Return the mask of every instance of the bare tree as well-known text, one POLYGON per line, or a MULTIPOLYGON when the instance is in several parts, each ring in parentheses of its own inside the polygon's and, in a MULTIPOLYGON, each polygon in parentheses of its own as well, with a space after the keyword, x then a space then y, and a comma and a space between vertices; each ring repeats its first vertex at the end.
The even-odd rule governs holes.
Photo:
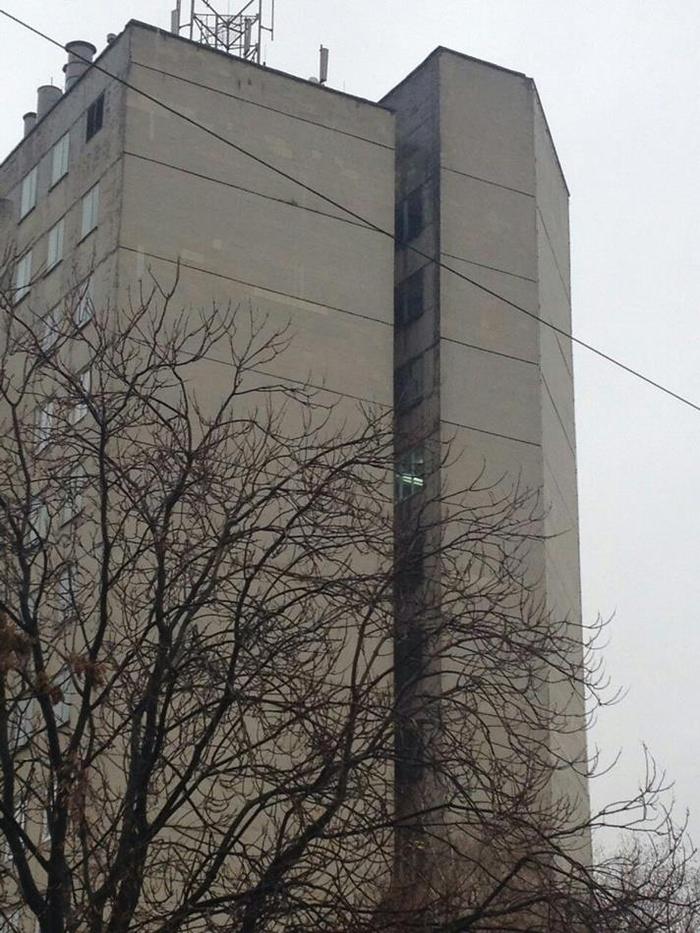
POLYGON ((141 290, 125 308, 93 307, 85 286, 78 286, 58 313, 44 314, 13 294, 4 275, 0 368, 0 760, 2 764, 0 906, 7 929, 21 930, 29 917, 41 932, 330 931, 409 930, 691 930, 677 919, 689 916, 682 837, 652 815, 663 783, 651 770, 640 794, 593 817, 575 794, 554 792, 555 776, 565 771, 585 782, 590 764, 582 753, 566 754, 551 738, 581 735, 582 717, 549 702, 552 684, 601 700, 598 668, 582 658, 576 629, 547 613, 527 573, 528 551, 538 543, 539 499, 528 490, 488 488, 479 477, 446 505, 421 476, 395 522, 393 505, 394 443, 390 415, 328 403, 328 396, 269 376, 291 338, 244 309, 178 309, 176 287, 141 290), (588 853, 590 829, 600 823, 650 831, 658 843, 648 864, 631 852, 592 866, 588 853))

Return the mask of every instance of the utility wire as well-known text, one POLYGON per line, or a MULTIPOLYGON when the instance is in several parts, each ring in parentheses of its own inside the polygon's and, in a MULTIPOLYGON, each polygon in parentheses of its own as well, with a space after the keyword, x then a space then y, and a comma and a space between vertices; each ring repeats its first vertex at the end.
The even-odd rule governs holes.
MULTIPOLYGON (((365 227, 383 235, 427 261, 452 274, 486 294, 543 325, 563 337, 629 374, 700 413, 700 404, 676 392, 611 355, 509 299, 472 278, 410 244, 399 243, 395 234, 379 226, 353 210, 236 143, 196 120, 92 61, 74 52, 75 56, 86 64, 169 113, 243 155, 358 221, 365 227)), ((64 44, 0 7, 0 14, 63 51, 64 44)))

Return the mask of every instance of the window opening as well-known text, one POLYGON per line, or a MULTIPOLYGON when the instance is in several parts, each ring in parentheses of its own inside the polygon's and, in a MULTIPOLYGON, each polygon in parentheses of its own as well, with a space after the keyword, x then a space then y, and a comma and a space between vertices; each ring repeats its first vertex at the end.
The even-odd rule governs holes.
POLYGON ((42 541, 47 538, 49 527, 49 514, 47 505, 39 499, 34 499, 31 504, 29 514, 29 526, 27 530, 25 539, 27 547, 32 548, 38 547, 42 541))
POLYGON ((57 590, 57 604, 59 613, 61 617, 60 621, 65 622, 74 616, 73 607, 73 589, 72 585, 73 569, 71 564, 66 564, 63 569, 58 579, 57 590))
POLYGON ((87 113, 86 128, 86 142, 91 140, 99 131, 102 128, 104 120, 104 92, 88 107, 87 113))
POLYGON ((69 147, 70 137, 68 132, 52 147, 51 154, 51 163, 52 167, 51 182, 52 187, 56 184, 68 173, 69 163, 69 147))
POLYGON ((37 419, 37 446, 40 451, 50 442, 55 424, 56 407, 55 402, 52 398, 46 402, 43 406, 39 408, 37 419))
POLYGON ((42 340, 42 349, 46 352, 50 351, 55 345, 59 337, 61 328, 62 308, 60 304, 50 310, 44 319, 44 330, 42 340))
POLYGON ((63 258, 64 226, 64 220, 62 219, 49 231, 48 240, 47 272, 52 270, 63 258))
POLYGON ((36 165, 25 177, 22 182, 20 204, 20 220, 24 218, 36 205, 37 201, 37 181, 38 173, 36 165))
POLYGON ((32 263, 32 251, 30 250, 18 261, 16 269, 14 301, 17 303, 24 299, 29 292, 31 287, 32 263))
POLYGON ((71 710, 75 702, 76 692, 70 669, 66 665, 60 670, 56 679, 56 685, 61 694, 58 702, 54 707, 54 711, 56 722, 58 726, 66 725, 70 722, 71 710))
POLYGON ((62 524, 64 525, 70 522, 81 512, 83 504, 83 493, 86 483, 86 476, 83 468, 80 468, 68 478, 66 486, 66 494, 62 511, 62 524))
POLYGON ((82 229, 81 236, 84 237, 97 227, 98 222, 99 204, 99 184, 97 184, 82 198, 82 229))
POLYGON ((398 285, 395 291, 395 313, 396 321, 399 326, 404 326, 419 318, 424 312, 424 267, 422 267, 398 285))
POLYGON ((397 584, 399 594, 407 594, 415 591, 424 579, 424 556, 425 536, 423 532, 416 532, 402 541, 399 545, 398 553, 397 584))
POLYGON ((425 483, 425 460, 424 449, 420 447, 406 452, 398 460, 395 477, 396 485, 396 499, 400 502, 404 501, 422 490, 425 483))
POLYGON ((79 295, 74 314, 74 323, 79 330, 86 325, 93 317, 94 307, 92 296, 92 284, 89 280, 83 287, 79 295))
POLYGON ((92 374, 90 369, 86 369, 79 375, 79 385, 80 397, 74 406, 72 414, 72 421, 74 424, 78 422, 88 414, 88 398, 91 392, 92 384, 92 374))
POLYGON ((424 226, 423 190, 421 186, 412 192, 397 205, 396 218, 396 232, 397 240, 401 243, 405 243, 415 238, 422 230, 424 226))
POLYGON ((397 369, 395 376, 395 407, 397 411, 406 411, 423 399, 423 357, 419 356, 409 361, 397 369))

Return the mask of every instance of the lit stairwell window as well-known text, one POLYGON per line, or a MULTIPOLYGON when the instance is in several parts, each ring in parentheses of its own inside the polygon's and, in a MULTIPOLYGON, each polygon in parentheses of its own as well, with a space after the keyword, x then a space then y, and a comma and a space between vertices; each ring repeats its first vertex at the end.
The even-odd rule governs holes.
POLYGON ((395 495, 398 502, 404 501, 422 490, 425 484, 425 456, 423 447, 419 447, 406 452, 401 456, 397 463, 395 478, 395 495))

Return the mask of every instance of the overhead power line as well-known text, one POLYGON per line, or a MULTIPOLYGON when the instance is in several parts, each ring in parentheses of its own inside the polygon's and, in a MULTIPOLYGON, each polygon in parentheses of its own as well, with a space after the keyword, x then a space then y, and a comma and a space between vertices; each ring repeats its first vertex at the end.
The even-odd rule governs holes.
MULTIPOLYGON (((207 126, 116 74, 74 52, 76 57, 113 80, 174 116, 250 159, 267 169, 346 214, 366 227, 397 243, 396 234, 381 227, 345 205, 292 175, 260 156, 253 153, 207 126)), ((659 391, 700 413, 700 404, 678 393, 611 355, 495 291, 487 286, 412 245, 401 243, 400 245, 427 261, 446 271, 516 311, 536 321, 554 332, 659 391)), ((18 17, 1 8, 0 14, 63 51, 64 44, 18 17)))

